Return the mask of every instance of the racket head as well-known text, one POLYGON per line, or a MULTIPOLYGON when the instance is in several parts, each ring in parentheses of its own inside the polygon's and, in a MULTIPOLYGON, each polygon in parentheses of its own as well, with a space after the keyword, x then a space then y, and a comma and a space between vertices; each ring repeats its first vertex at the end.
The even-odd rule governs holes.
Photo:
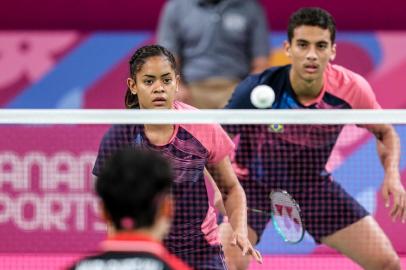
POLYGON ((298 204, 288 192, 284 190, 275 190, 270 193, 272 222, 277 232, 281 235, 285 242, 292 243, 292 244, 299 243, 303 239, 305 231, 300 212, 300 208, 298 204))

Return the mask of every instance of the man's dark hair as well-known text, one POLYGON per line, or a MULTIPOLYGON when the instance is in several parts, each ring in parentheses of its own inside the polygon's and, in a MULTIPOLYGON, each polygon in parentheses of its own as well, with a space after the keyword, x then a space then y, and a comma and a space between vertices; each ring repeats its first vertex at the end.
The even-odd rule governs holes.
POLYGON ((315 26, 319 27, 323 29, 329 29, 332 44, 336 43, 335 42, 336 32, 336 25, 333 17, 326 10, 319 8, 302 8, 297 11, 291 15, 288 26, 288 40, 290 44, 294 36, 294 31, 297 27, 304 26, 315 26))
POLYGON ((128 148, 117 152, 107 161, 95 183, 95 188, 98 195, 102 200, 104 206, 116 229, 120 230, 130 228, 123 228, 123 219, 130 220, 133 228, 136 229, 153 225, 156 215, 158 206, 163 196, 169 194, 173 176, 170 165, 164 158, 153 152, 145 150, 132 148, 128 148))

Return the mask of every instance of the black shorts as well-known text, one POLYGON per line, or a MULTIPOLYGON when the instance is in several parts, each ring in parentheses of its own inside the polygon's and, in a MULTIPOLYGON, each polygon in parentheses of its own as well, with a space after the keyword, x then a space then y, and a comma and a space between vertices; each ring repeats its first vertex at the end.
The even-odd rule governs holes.
MULTIPOLYGON (((369 214, 364 207, 360 205, 357 201, 342 188, 340 184, 332 180, 332 176, 322 177, 313 177, 310 182, 305 179, 297 180, 280 179, 280 181, 271 181, 273 184, 250 180, 242 180, 241 183, 246 193, 248 207, 263 210, 269 212, 271 211, 269 195, 272 190, 277 189, 283 189, 290 193, 299 205, 301 210, 301 215, 305 229, 314 239, 318 244, 324 236, 325 237, 356 222, 369 214)), ((259 240, 270 218, 270 216, 248 210, 248 224, 256 232, 259 240)))

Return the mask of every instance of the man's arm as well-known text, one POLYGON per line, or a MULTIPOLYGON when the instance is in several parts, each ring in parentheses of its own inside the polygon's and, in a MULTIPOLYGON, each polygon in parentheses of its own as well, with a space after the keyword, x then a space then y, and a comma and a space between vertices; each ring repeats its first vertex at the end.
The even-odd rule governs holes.
POLYGON ((399 217, 404 223, 406 220, 406 193, 401 181, 399 169, 400 151, 400 140, 393 126, 385 124, 374 124, 364 126, 374 134, 377 140, 377 151, 385 173, 382 189, 382 194, 384 198, 386 207, 390 207, 390 197, 392 194, 393 205, 390 214, 394 220, 399 217))

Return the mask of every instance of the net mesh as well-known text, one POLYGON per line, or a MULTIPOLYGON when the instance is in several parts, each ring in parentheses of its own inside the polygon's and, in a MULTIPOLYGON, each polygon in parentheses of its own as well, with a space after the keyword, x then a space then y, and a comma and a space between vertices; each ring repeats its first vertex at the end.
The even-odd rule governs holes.
MULTIPOLYGON (((338 123, 318 124, 321 114, 312 116, 313 123, 297 124, 298 118, 293 124, 283 117, 275 116, 267 124, 251 119, 255 124, 248 124, 249 120, 238 115, 225 120, 218 116, 218 121, 231 137, 237 149, 229 155, 236 173, 247 195, 249 208, 269 210, 269 191, 273 189, 287 190, 300 205, 304 225, 307 231, 303 240, 297 245, 285 244, 277 234, 268 216, 248 211, 250 226, 262 236, 257 248, 270 260, 264 268, 252 262, 250 269, 270 269, 273 261, 281 269, 323 269, 329 262, 313 260, 316 255, 335 255, 333 251, 317 243, 322 237, 348 225, 369 213, 376 218, 400 255, 406 253, 405 242, 396 236, 405 231, 403 226, 390 220, 388 209, 384 208, 379 190, 384 176, 376 150, 375 139, 363 127, 362 120, 357 120, 358 125, 338 123), (299 255, 299 263, 294 266, 292 260, 282 256, 299 255)), ((87 120, 86 124, 43 124, 43 118, 18 124, 0 124, 0 188, 0 269, 62 269, 81 256, 95 252, 106 235, 106 226, 99 217, 98 201, 94 194, 92 170, 97 156, 100 143, 111 123, 106 116, 110 112, 102 112, 95 124, 91 124, 93 119, 87 120), (106 124, 100 124, 105 119, 106 124)), ((195 139, 203 145, 202 149, 214 146, 210 151, 218 152, 220 147, 208 124, 200 123, 199 135, 189 127, 195 125, 190 117, 185 116, 188 120, 180 125, 186 131, 179 136, 180 141, 195 139)), ((190 197, 183 198, 185 211, 176 212, 186 220, 190 211, 200 203, 192 196, 196 191, 190 189, 190 197)), ((401 152, 405 154, 406 126, 401 120, 395 126, 401 140, 401 152)), ((331 260, 331 269, 357 267, 345 259, 338 261, 331 260)), ((402 180, 406 185, 406 161, 402 154, 400 165, 402 180)), ((202 200, 209 200, 214 205, 216 195, 206 197, 202 195, 202 200)), ((158 119, 162 123, 174 121, 168 117, 158 119)), ((211 112, 206 115, 209 122, 213 124, 213 116, 211 112)), ((346 119, 352 124, 355 117, 348 114, 346 119)), ((365 239, 365 244, 373 243, 370 239, 365 239)), ((128 115, 121 122, 128 123, 128 115)), ((182 153, 189 149, 183 145, 182 153)), ((136 125, 143 126, 138 118, 136 125)), ((217 160, 208 154, 207 159, 217 160)))

